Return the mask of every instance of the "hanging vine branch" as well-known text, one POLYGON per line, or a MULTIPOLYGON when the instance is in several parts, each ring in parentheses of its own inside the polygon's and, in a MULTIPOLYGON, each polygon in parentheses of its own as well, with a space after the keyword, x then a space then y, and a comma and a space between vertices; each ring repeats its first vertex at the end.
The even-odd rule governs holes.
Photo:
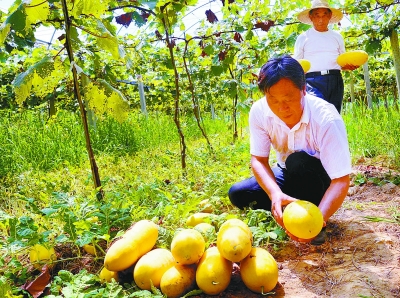
POLYGON ((188 77, 189 87, 190 93, 191 91, 191 95, 193 106, 193 110, 196 120, 198 126, 201 131, 204 138, 205 138, 210 149, 213 153, 213 148, 206 133, 204 126, 201 124, 200 111, 200 107, 198 103, 198 101, 195 95, 193 82, 192 82, 190 73, 188 67, 186 57, 188 43, 186 43, 184 52, 183 57, 183 61, 186 73, 188 77))
MULTIPOLYGON (((183 133, 180 121, 180 95, 179 80, 179 76, 175 62, 174 51, 173 52, 174 47, 173 43, 170 37, 169 30, 168 17, 162 17, 161 21, 162 21, 165 30, 167 47, 168 47, 171 61, 173 68, 174 72, 174 76, 175 90, 176 91, 174 105, 174 121, 177 128, 180 139, 181 161, 181 165, 183 172, 184 177, 187 175, 186 170, 186 148, 185 137, 183 133)), ((163 8, 167 9, 166 6, 163 8)))

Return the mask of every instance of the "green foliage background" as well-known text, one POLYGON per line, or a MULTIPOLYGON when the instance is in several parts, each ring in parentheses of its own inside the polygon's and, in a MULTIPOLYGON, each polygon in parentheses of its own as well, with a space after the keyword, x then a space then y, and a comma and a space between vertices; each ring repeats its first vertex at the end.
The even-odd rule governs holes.
MULTIPOLYGON (((268 212, 235 209, 230 204, 226 194, 231 184, 251 175, 248 148, 247 113, 252 102, 260 97, 256 87, 258 69, 269 57, 292 52, 296 36, 309 27, 296 21, 295 14, 304 8, 304 1, 225 1, 221 9, 222 16, 216 23, 204 17, 192 37, 187 33, 183 19, 197 3, 197 1, 60 0, 45 1, 39 0, 25 1, 17 0, 7 13, 0 13, 0 165, 0 228, 1 232, 0 297, 22 297, 21 285, 36 274, 27 257, 29 247, 36 243, 55 245, 59 258, 50 287, 51 297, 59 297, 59 293, 73 293, 77 291, 86 297, 161 297, 159 290, 141 291, 134 285, 100 284, 97 274, 102 264, 105 248, 135 221, 147 218, 160 224, 160 235, 157 246, 168 248, 175 230, 185 226, 185 219, 189 214, 200 211, 199 202, 207 198, 215 208, 216 227, 231 216, 239 217, 250 225, 257 245, 276 250, 287 239, 268 212), (92 185, 93 173, 89 171, 87 146, 82 129, 82 114, 77 108, 77 87, 79 87, 91 122, 90 133, 93 150, 98 160, 104 197, 100 202, 92 185), (52 47, 35 46, 34 32, 39 25, 66 31, 62 4, 67 7, 71 29, 57 37, 52 47), (140 74, 146 88, 148 115, 139 112, 140 103, 137 86, 120 82, 134 79, 140 74), (123 15, 139 28, 133 35, 119 36, 113 21, 123 15), (86 263, 82 245, 91 243, 97 246, 99 254, 86 263), (179 160, 184 152, 187 162, 188 172, 183 173, 179 160), (71 70, 78 72, 79 84, 72 80, 71 70), (74 60, 65 48, 69 41, 72 47, 74 60)), ((350 93, 347 89, 343 114, 347 129, 354 163, 361 159, 377 160, 393 170, 400 167, 398 136, 400 120, 392 48, 387 36, 399 30, 399 1, 346 1, 331 1, 331 6, 342 7, 352 26, 333 25, 345 38, 347 50, 364 48, 369 54, 369 65, 373 98, 373 109, 367 109, 362 69, 344 75, 346 82, 355 81, 355 101, 350 102, 350 93)), ((385 179, 399 185, 400 179, 395 174, 385 179)))

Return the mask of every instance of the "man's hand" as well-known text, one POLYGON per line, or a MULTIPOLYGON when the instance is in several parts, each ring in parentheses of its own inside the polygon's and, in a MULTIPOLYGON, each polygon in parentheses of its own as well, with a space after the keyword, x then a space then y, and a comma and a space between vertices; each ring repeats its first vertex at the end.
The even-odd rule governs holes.
POLYGON ((283 219, 282 214, 283 216, 283 207, 294 201, 298 200, 297 199, 287 195, 282 192, 279 193, 271 197, 271 212, 277 222, 280 226, 284 228, 283 219))
POLYGON ((360 66, 349 64, 344 65, 341 69, 343 70, 347 70, 352 71, 358 68, 360 66))

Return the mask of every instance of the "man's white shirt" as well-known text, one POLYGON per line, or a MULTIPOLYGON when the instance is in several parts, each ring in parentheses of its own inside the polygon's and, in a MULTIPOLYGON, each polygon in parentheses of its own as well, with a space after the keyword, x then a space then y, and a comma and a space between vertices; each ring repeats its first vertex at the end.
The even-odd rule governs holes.
POLYGON ((311 65, 309 72, 320 71, 334 69, 340 70, 341 68, 336 61, 339 55, 345 52, 345 47, 343 37, 337 32, 329 29, 327 32, 320 32, 311 27, 310 29, 299 35, 295 43, 293 59, 306 59, 310 61, 311 65))
POLYGON ((304 151, 310 155, 320 159, 323 166, 331 179, 339 178, 351 173, 351 159, 349 149, 346 129, 343 120, 333 105, 321 99, 306 93, 303 99, 303 113, 299 122, 291 129, 270 110, 265 97, 264 97, 254 103, 249 114, 250 138, 250 151, 251 155, 262 157, 268 157, 270 154, 271 146, 276 152, 277 160, 279 165, 284 168, 286 159, 292 152, 304 151))

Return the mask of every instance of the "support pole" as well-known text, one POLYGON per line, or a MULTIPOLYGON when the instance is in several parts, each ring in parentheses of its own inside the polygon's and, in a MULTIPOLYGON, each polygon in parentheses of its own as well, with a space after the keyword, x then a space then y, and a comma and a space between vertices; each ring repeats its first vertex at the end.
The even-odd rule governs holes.
POLYGON ((146 103, 145 98, 143 82, 142 77, 141 75, 137 75, 137 79, 138 87, 140 98, 141 110, 143 114, 147 115, 146 103))
POLYGON ((367 100, 368 108, 372 109, 372 94, 371 89, 369 72, 368 65, 368 60, 367 62, 363 64, 364 78, 366 88, 367 100))

